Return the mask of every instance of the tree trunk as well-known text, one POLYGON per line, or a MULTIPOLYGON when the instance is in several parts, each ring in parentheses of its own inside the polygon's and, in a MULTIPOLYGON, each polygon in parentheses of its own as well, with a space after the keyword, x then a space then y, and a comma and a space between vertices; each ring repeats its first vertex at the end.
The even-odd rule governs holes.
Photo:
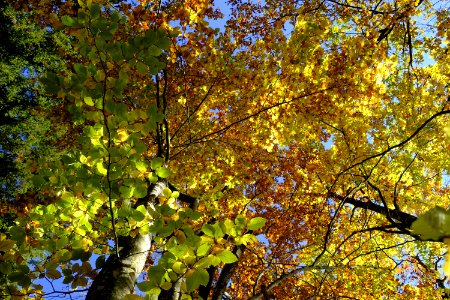
POLYGON ((133 293, 135 282, 143 270, 151 245, 152 237, 149 235, 139 235, 129 241, 119 253, 119 259, 115 254, 111 254, 101 271, 97 276, 94 281, 88 292, 86 299, 91 300, 96 300, 100 299, 105 300, 111 299, 118 300, 124 299, 125 295, 133 293))
MULTIPOLYGON (((140 235, 140 234, 133 238, 124 238, 125 241, 119 243, 122 248, 119 253, 119 257, 112 253, 105 263, 105 265, 95 279, 88 292, 86 300, 123 300, 126 294, 133 294, 135 284, 145 265, 146 260, 150 250, 152 241, 152 234, 140 235)), ((163 189, 167 187, 167 181, 160 180, 155 184, 150 186, 148 194, 145 198, 139 199, 135 206, 143 204, 148 208, 151 207, 153 208, 156 200, 162 193, 163 189)))

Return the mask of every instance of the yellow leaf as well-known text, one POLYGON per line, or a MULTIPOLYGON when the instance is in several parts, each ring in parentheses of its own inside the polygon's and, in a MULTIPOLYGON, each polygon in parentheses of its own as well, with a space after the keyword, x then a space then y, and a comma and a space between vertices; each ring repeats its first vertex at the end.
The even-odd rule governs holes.
POLYGON ((126 130, 126 129, 121 128, 117 130, 118 138, 119 141, 121 142, 125 142, 128 138, 129 136, 126 130))
POLYGON ((125 296, 124 299, 125 300, 143 300, 144 298, 140 296, 132 294, 129 294, 125 296))
POLYGON ((106 175, 107 173, 107 169, 103 166, 103 162, 98 162, 96 165, 98 172, 102 175, 106 175))
POLYGON ((4 252, 8 252, 11 248, 12 249, 15 244, 16 243, 12 240, 7 239, 5 240, 1 240, 0 243, 0 251, 4 252))

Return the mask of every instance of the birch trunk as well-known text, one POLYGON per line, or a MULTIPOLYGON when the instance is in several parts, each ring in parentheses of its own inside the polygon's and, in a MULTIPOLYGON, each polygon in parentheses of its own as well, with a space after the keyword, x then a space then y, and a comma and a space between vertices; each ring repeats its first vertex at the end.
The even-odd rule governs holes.
MULTIPOLYGON (((152 241, 152 234, 138 235, 133 238, 130 237, 119 243, 122 248, 119 253, 119 257, 112 253, 105 263, 105 265, 95 279, 88 292, 86 300, 123 300, 127 294, 133 294, 135 284, 145 265, 146 260, 150 250, 152 241)), ((167 181, 160 180, 155 185, 151 185, 147 197, 138 201, 135 206, 143 204, 148 208, 154 208, 155 201, 162 193, 163 189, 167 187, 167 181)))

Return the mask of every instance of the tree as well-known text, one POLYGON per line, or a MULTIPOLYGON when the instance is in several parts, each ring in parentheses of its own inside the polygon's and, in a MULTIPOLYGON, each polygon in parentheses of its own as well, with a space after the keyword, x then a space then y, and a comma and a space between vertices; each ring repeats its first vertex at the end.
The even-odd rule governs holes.
POLYGON ((232 14, 221 32, 207 23, 222 16, 209 2, 189 1, 111 5, 104 1, 80 1, 78 11, 67 3, 31 2, 28 6, 50 30, 66 32, 74 51, 62 53, 67 62, 68 73, 48 72, 41 79, 46 94, 62 102, 64 111, 70 112, 70 119, 48 114, 62 126, 69 128, 70 147, 54 156, 30 163, 30 181, 49 202, 36 206, 7 229, 9 236, 1 235, 2 271, 23 288, 14 297, 31 294, 41 297, 43 287, 31 280, 39 277, 55 280, 62 278, 73 290, 88 287, 87 299, 138 299, 134 285, 149 298, 172 299, 213 298, 256 299, 423 298, 438 298, 445 288, 445 277, 440 271, 448 228, 448 211, 434 206, 448 207, 448 140, 447 42, 448 10, 426 1, 315 1, 303 2, 281 1, 252 2, 228 1, 232 14), (23 260, 30 249, 45 254, 44 259, 23 260), (422 23, 432 17, 433 30, 422 23), (11 272, 9 265, 17 265, 17 271, 11 272))

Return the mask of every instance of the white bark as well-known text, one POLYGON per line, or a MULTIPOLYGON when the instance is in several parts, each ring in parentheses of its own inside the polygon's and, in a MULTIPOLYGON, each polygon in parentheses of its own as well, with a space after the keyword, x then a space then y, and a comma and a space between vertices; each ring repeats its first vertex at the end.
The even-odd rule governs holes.
MULTIPOLYGON (((122 248, 119 253, 119 258, 114 254, 110 255, 101 271, 97 276, 89 289, 86 300, 123 300, 127 294, 133 294, 135 284, 145 265, 146 260, 150 250, 152 241, 152 234, 140 235, 140 234, 133 238, 125 238, 125 242, 119 243, 122 248)), ((160 180, 156 184, 152 186, 146 198, 139 200, 136 206, 143 204, 148 208, 153 209, 156 200, 162 193, 163 189, 167 187, 167 181, 160 180)))

